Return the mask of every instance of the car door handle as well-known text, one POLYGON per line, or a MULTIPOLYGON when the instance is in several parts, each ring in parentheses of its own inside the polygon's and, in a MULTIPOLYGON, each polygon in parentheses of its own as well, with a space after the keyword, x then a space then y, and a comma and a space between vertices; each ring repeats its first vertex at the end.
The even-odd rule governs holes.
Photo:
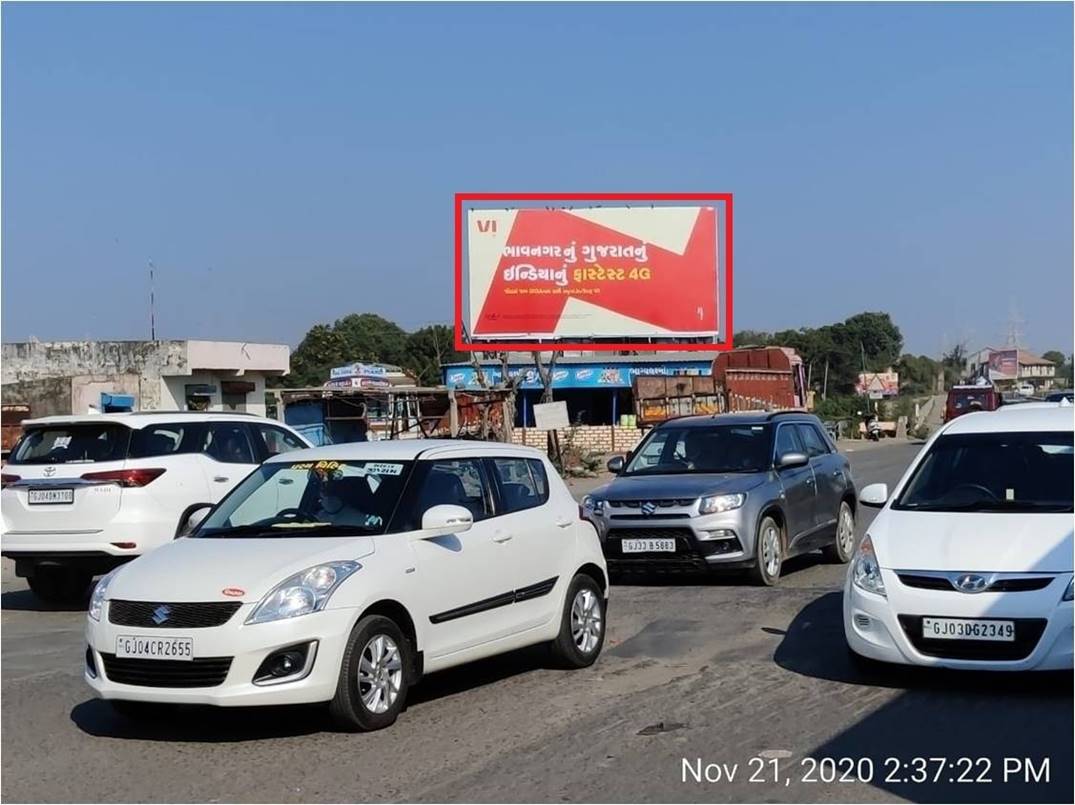
POLYGON ((226 482, 230 480, 229 477, 225 476, 215 476, 213 479, 214 482, 226 482))
POLYGON ((492 538, 495 543, 501 544, 511 540, 513 536, 509 533, 500 532, 496 534, 492 538))
POLYGON ((572 525, 573 521, 569 519, 559 519, 556 521, 556 525, 561 528, 568 528, 572 525))

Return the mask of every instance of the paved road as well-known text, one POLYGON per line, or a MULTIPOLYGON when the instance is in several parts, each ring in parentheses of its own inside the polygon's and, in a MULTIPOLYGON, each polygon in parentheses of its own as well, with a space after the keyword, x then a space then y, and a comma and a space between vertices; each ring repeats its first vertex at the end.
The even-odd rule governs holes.
MULTIPOLYGON (((187 710, 150 725, 128 722, 91 697, 81 680, 82 612, 41 611, 5 563, 3 580, 2 798, 12 801, 587 801, 1072 801, 1072 676, 1013 678, 895 672, 863 680, 846 661, 840 621, 841 568, 806 557, 793 563, 779 589, 757 589, 735 580, 678 582, 613 588, 607 649, 595 668, 573 673, 545 669, 539 652, 528 650, 429 677, 413 692, 409 707, 394 728, 371 735, 336 734, 310 709, 240 711, 187 710), (1023 786, 949 785, 947 771, 936 784, 887 781, 889 756, 902 763, 935 756, 991 758, 991 777, 1001 780, 1003 757, 1049 757, 1052 783, 1023 786), (803 780, 811 762, 806 758, 872 758, 874 782, 824 782, 803 780), (705 771, 714 782, 697 782, 683 762, 705 771), (761 765, 763 782, 748 782, 761 765)), ((858 484, 896 480, 918 447, 888 443, 850 452, 858 484)), ((914 773, 900 766, 898 778, 914 773)))

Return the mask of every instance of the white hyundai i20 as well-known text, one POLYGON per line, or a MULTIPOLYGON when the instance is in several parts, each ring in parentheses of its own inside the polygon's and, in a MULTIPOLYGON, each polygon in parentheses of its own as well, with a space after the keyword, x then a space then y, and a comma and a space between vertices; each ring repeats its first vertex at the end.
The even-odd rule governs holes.
POLYGON ((847 643, 856 657, 893 663, 989 670, 1072 669, 1073 407, 1066 403, 1030 403, 960 416, 945 426, 930 440, 898 484, 890 500, 885 484, 865 486, 858 498, 863 505, 882 506, 851 562, 845 588, 843 611, 847 643))
POLYGON ((604 641, 607 576, 598 536, 547 459, 531 448, 476 442, 407 440, 343 445, 291 452, 268 460, 207 514, 192 533, 113 571, 96 585, 88 610, 85 680, 124 713, 138 714, 140 703, 187 703, 229 706, 329 702, 334 719, 345 729, 368 730, 390 725, 403 708, 409 686, 426 673, 533 644, 548 643, 561 665, 579 668, 595 662, 604 641))

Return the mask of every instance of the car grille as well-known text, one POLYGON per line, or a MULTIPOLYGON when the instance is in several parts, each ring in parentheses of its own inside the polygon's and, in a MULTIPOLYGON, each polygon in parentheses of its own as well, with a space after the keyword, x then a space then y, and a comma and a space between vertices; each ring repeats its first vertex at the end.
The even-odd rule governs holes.
POLYGON ((922 616, 899 615, 898 619, 908 638, 917 651, 925 655, 939 658, 988 661, 1014 661, 1023 659, 1031 654, 1043 634, 1047 621, 1043 619, 999 618, 1012 621, 1015 627, 1015 640, 1011 642, 1000 642, 965 640, 948 640, 926 639, 922 637, 922 616))
MULTIPOLYGON (((983 592, 1008 592, 1031 591, 1043 589, 1053 581, 1053 576, 1037 576, 1021 578, 999 578, 983 592)), ((903 573, 898 573, 898 578, 903 585, 914 588, 961 592, 946 578, 938 576, 903 573)))
POLYGON ((639 514, 611 514, 609 519, 623 521, 644 521, 656 519, 688 519, 692 516, 688 513, 671 513, 655 512, 651 515, 639 514))
POLYGON ((214 687, 224 683, 232 662, 233 657, 196 658, 191 661, 120 658, 112 654, 101 653, 105 675, 109 680, 121 684, 150 687, 185 688, 214 687))
POLYGON ((243 604, 237 601, 194 603, 169 603, 114 600, 109 602, 108 613, 109 620, 112 624, 144 628, 154 628, 183 629, 216 627, 225 624, 243 604), (158 611, 167 618, 159 622, 158 611), (167 608, 167 613, 163 612, 161 608, 167 608))
POLYGON ((696 498, 688 499, 655 499, 619 500, 609 500, 605 501, 606 505, 613 508, 632 508, 639 509, 644 503, 651 503, 660 508, 682 507, 686 507, 691 505, 695 502, 696 498))

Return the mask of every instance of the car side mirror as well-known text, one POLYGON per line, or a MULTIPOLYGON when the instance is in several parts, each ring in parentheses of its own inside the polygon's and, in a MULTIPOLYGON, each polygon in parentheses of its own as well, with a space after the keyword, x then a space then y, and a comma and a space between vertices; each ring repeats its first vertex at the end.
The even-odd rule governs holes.
POLYGON ((421 530, 415 535, 420 539, 427 539, 434 536, 443 536, 465 532, 473 526, 473 515, 469 510, 459 505, 447 504, 440 504, 427 509, 422 517, 421 530))
POLYGON ((805 466, 809 463, 809 458, 805 453, 797 452, 789 452, 780 455, 776 463, 777 469, 787 469, 805 466))
POLYGON ((201 523, 205 520, 214 504, 204 503, 189 507, 176 534, 176 538, 183 538, 188 537, 193 534, 201 523))
POLYGON ((886 483, 874 483, 864 487, 859 494, 859 502, 863 505, 875 508, 880 508, 884 506, 889 497, 889 491, 886 483))
POLYGON ((626 461, 624 457, 618 455, 609 459, 606 466, 609 471, 614 474, 619 474, 624 468, 626 461))

